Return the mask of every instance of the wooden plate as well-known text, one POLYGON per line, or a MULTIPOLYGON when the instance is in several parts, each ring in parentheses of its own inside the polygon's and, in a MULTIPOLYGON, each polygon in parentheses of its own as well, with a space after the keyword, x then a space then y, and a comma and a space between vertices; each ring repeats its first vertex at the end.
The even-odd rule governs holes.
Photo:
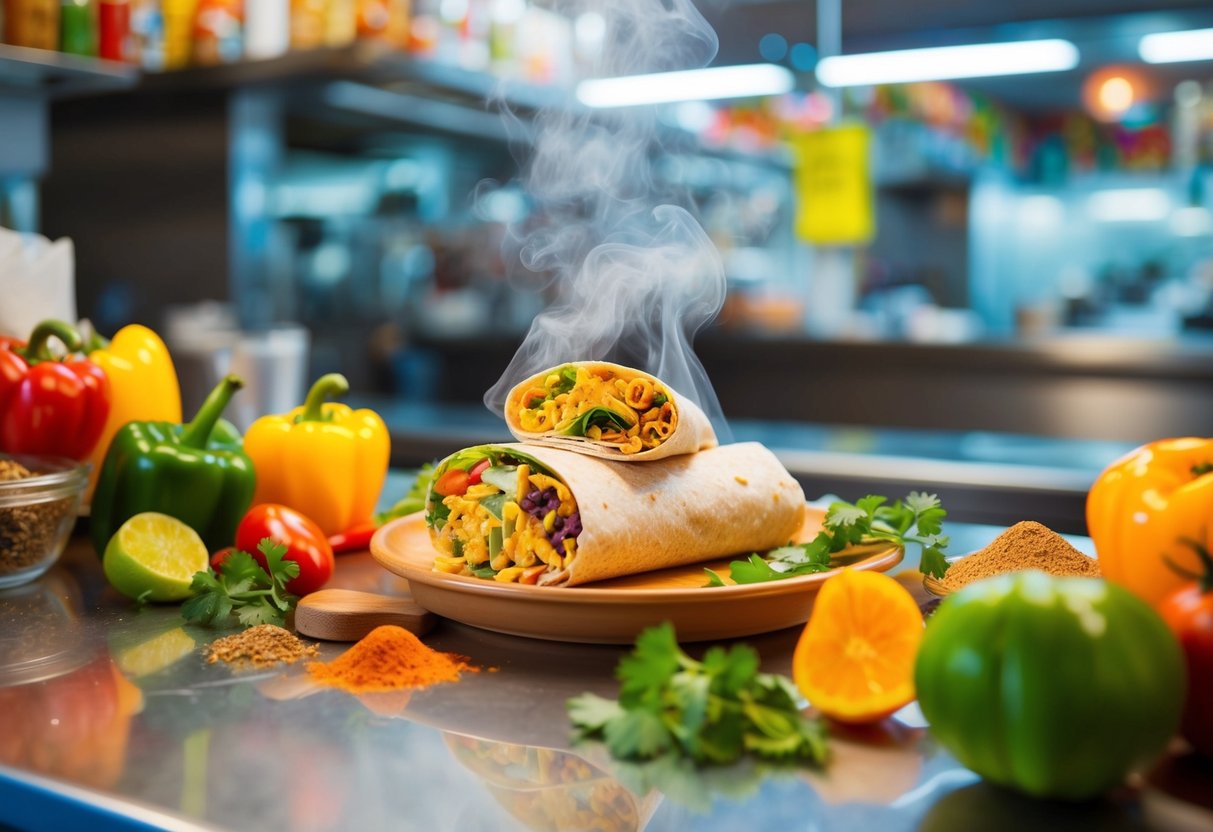
MULTIPOLYGON (((392 521, 380 529, 371 540, 371 555, 386 569, 407 579, 415 602, 438 615, 476 627, 514 635, 557 641, 618 644, 631 642, 645 628, 669 619, 683 642, 742 637, 790 627, 807 621, 817 591, 833 571, 758 584, 705 588, 705 566, 727 576, 731 557, 574 587, 543 587, 496 582, 432 570, 435 553, 421 512, 392 521)), ((904 552, 897 546, 880 545, 847 550, 838 559, 842 564, 865 570, 886 571, 900 562, 904 552)), ((820 528, 824 512, 809 507, 798 541, 810 541, 820 528)))

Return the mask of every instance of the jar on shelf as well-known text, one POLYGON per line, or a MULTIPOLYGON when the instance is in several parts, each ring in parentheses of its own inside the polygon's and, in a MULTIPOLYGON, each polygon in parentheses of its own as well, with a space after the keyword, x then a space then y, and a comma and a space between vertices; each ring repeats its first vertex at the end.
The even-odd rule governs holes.
POLYGON ((59 43, 60 0, 4 0, 3 13, 3 41, 11 45, 52 50, 58 50, 59 43))

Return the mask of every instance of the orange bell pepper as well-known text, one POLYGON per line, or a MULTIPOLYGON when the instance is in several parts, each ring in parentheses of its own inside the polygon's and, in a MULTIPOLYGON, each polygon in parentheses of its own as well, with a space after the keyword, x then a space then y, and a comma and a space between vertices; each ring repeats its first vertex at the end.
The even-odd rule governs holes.
POLYGON ((347 405, 325 400, 348 392, 348 381, 339 374, 327 374, 315 382, 304 404, 287 414, 264 416, 252 423, 244 438, 244 451, 253 459, 257 482, 253 504, 276 503, 290 507, 314 521, 326 535, 333 535, 370 522, 386 477, 390 453, 389 433, 382 419, 370 409, 353 410, 347 405))
POLYGON ((1164 439, 1140 447, 1106 468, 1090 489, 1086 505, 1088 532, 1094 541, 1103 576, 1123 586, 1155 605, 1184 585, 1184 580, 1167 562, 1194 573, 1202 566, 1189 540, 1213 549, 1213 439, 1189 438, 1164 439))

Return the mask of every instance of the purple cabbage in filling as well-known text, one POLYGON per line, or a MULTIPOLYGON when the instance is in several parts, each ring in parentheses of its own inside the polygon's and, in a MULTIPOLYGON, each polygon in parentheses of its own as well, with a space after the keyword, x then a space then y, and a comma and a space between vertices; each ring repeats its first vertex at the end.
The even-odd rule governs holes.
MULTIPOLYGON (((520 509, 541 522, 545 516, 560 507, 560 501, 554 488, 543 489, 533 488, 519 502, 520 509)), ((553 530, 545 534, 553 545, 559 547, 566 538, 575 538, 583 531, 579 511, 575 511, 567 517, 558 516, 554 519, 553 530)))

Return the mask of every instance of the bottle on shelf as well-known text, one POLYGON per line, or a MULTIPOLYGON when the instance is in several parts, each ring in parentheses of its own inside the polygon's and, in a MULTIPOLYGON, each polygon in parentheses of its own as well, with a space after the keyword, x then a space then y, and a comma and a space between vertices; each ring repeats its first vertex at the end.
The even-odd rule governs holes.
POLYGON ((195 64, 210 65, 235 62, 241 58, 243 51, 243 0, 200 0, 196 9, 193 26, 192 58, 195 64))
POLYGON ((60 50, 65 53, 93 57, 97 56, 97 39, 98 31, 97 10, 95 0, 63 0, 60 15, 60 50))
POLYGON ((168 70, 184 68, 189 65, 191 57, 193 26, 195 16, 200 0, 162 0, 161 7, 163 26, 163 68, 168 70))
POLYGON ((295 49, 312 49, 324 45, 328 10, 326 0, 290 0, 290 48, 295 49))
POLYGON ((324 42, 329 46, 343 46, 352 43, 357 37, 357 0, 328 0, 324 42))
POLYGON ((291 0, 253 0, 246 4, 244 15, 244 54, 251 59, 267 59, 281 55, 289 49, 291 37, 291 0))
POLYGON ((99 0, 98 13, 98 54, 102 59, 127 62, 132 60, 131 4, 130 0, 99 0))
POLYGON ((130 37, 128 43, 128 59, 150 71, 162 71, 165 66, 164 21, 161 0, 132 0, 130 18, 130 37))

